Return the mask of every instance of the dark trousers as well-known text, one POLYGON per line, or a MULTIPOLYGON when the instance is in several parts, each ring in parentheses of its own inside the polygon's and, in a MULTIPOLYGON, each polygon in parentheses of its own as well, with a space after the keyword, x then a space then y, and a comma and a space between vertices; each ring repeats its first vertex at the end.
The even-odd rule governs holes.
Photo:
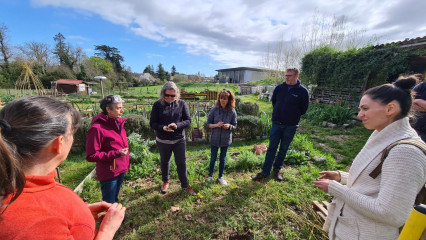
POLYGON ((280 170, 283 166, 284 160, 286 156, 289 147, 293 139, 296 132, 298 126, 290 126, 277 124, 273 123, 271 129, 269 146, 266 153, 265 160, 262 170, 262 174, 269 177, 272 166, 274 167, 274 170, 280 170), (277 156, 276 153, 279 145, 279 150, 277 156))
POLYGON ((160 155, 161 161, 160 166, 161 164, 162 180, 164 182, 170 179, 170 162, 172 153, 174 154, 175 162, 176 163, 178 176, 181 183, 181 188, 187 188, 188 186, 187 170, 186 165, 186 144, 185 139, 183 139, 174 144, 166 144, 156 141, 157 145, 160 155))
POLYGON ((118 202, 118 196, 122 183, 124 179, 124 174, 126 173, 122 173, 116 177, 113 178, 105 181, 100 181, 101 187, 102 196, 102 200, 109 203, 113 203, 118 202))

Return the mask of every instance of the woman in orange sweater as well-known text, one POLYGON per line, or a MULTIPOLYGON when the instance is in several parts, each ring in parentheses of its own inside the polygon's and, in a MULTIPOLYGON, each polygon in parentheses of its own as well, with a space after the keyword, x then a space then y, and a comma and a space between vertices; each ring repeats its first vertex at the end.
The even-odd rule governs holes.
POLYGON ((121 224, 126 210, 121 204, 101 202, 93 204, 86 204, 70 189, 60 184, 55 182, 55 168, 65 160, 73 143, 73 134, 79 126, 81 121, 79 113, 68 105, 46 97, 26 97, 14 101, 5 106, 0 112, 0 239, 4 240, 9 239, 112 239, 121 224), (95 220, 100 220, 104 216, 98 231, 95 227, 95 220))

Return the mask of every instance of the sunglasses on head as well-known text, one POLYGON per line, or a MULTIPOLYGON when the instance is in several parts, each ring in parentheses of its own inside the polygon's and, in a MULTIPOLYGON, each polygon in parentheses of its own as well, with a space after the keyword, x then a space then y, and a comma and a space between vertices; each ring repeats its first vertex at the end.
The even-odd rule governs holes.
POLYGON ((164 94, 165 97, 175 97, 177 95, 164 94))
POLYGON ((221 90, 224 91, 230 94, 232 93, 228 90, 226 89, 225 89, 221 90))

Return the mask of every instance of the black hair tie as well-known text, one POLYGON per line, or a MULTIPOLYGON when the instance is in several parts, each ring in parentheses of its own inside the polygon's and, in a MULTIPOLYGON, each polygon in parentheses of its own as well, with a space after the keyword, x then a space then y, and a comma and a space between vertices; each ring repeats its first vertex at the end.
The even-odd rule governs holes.
POLYGON ((4 132, 10 132, 12 130, 11 127, 5 120, 1 119, 0 120, 0 128, 4 130, 6 131, 4 132))

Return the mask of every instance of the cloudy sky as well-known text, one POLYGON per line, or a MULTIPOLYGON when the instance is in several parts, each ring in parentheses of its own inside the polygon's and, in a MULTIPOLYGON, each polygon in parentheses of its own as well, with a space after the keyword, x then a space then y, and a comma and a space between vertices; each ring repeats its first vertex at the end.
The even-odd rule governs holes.
POLYGON ((259 66, 262 58, 269 46, 281 41, 285 43, 300 36, 303 31, 307 32, 315 12, 322 18, 345 15, 346 19, 346 28, 351 31, 364 30, 364 38, 368 39, 372 36, 377 36, 380 42, 389 42, 426 36, 426 0, 323 0, 288 1, 278 0, 175 0, 171 1, 161 0, 22 0, 0 0, 0 23, 8 27, 9 44, 18 45, 33 41, 46 43, 54 47, 53 36, 60 32, 65 36, 67 42, 76 47, 82 47, 88 56, 94 56, 94 45, 106 45, 117 48, 125 60, 123 64, 132 68, 133 72, 142 72, 147 65, 152 65, 156 68, 160 62, 168 72, 174 64, 179 72, 190 74, 199 72, 208 76, 216 74, 216 69, 244 66, 250 67, 259 66))

